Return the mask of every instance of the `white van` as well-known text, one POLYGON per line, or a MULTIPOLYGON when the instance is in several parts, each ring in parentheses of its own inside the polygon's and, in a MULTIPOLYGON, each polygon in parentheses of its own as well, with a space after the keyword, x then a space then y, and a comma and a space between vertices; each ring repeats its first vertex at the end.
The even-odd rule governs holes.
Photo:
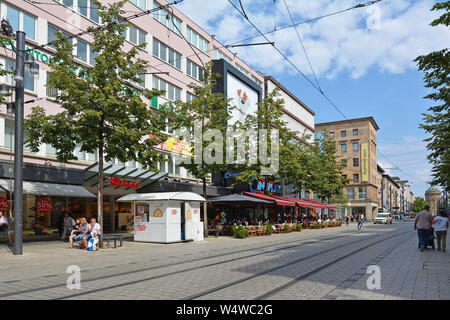
POLYGON ((392 224, 392 217, 391 213, 387 212, 380 212, 382 213, 378 213, 374 220, 374 224, 379 223, 389 224, 388 223, 392 224))

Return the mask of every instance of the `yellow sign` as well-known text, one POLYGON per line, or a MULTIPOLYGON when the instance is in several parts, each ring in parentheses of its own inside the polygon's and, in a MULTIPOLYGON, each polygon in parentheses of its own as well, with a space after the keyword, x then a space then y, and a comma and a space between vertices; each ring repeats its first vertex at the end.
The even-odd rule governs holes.
POLYGON ((361 143, 361 182, 369 182, 369 146, 367 142, 365 143, 361 143))
POLYGON ((163 217, 163 211, 159 208, 158 208, 154 210, 153 213, 153 217, 163 217))
POLYGON ((189 208, 186 214, 186 219, 191 219, 191 212, 189 208))

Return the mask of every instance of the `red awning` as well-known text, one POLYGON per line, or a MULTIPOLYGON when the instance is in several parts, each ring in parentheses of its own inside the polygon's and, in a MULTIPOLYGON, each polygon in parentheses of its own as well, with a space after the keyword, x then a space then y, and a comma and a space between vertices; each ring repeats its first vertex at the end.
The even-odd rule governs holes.
POLYGON ((262 194, 257 193, 245 192, 243 192, 247 195, 263 199, 271 201, 274 201, 277 205, 282 206, 291 206, 295 207, 296 203, 291 201, 286 200, 286 198, 282 197, 270 196, 262 194))
POLYGON ((337 209, 338 207, 334 205, 325 204, 327 205, 325 206, 329 209, 337 209))
POLYGON ((303 199, 289 197, 273 196, 274 197, 279 199, 282 200, 294 202, 299 206, 301 207, 312 208, 320 208, 315 204, 313 204, 308 202, 303 199))

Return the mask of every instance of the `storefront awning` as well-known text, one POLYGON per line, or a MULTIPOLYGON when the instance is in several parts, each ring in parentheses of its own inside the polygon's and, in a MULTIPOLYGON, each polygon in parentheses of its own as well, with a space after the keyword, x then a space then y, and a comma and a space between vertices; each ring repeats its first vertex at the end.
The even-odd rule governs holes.
MULTIPOLYGON (((90 198, 96 198, 96 196, 88 191, 84 188, 82 186, 58 184, 38 182, 23 181, 23 194, 31 194, 49 196, 73 197, 90 198)), ((0 179, 0 187, 10 192, 14 192, 14 180, 0 179)))
POLYGON ((276 203, 277 205, 282 206, 291 206, 295 207, 296 203, 291 201, 288 201, 280 199, 278 199, 283 197, 279 197, 277 198, 273 196, 270 196, 257 193, 245 192, 243 192, 247 195, 255 197, 266 200, 272 201, 276 203))
POLYGON ((176 201, 188 201, 203 202, 207 201, 201 196, 197 194, 190 192, 161 192, 157 193, 151 193, 131 194, 121 197, 115 201, 121 202, 142 201, 167 201, 171 200, 176 201))

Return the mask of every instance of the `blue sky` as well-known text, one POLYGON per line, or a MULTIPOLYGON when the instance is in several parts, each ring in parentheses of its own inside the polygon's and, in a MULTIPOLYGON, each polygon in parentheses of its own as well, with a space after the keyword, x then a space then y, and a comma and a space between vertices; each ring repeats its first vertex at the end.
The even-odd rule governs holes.
MULTIPOLYGON (((422 79, 423 75, 412 60, 417 56, 441 49, 450 42, 450 32, 444 28, 428 26, 440 13, 429 11, 436 1, 430 0, 384 0, 368 8, 360 8, 299 26, 299 31, 319 82, 323 90, 348 118, 373 116, 379 125, 378 138, 378 149, 385 157, 378 154, 378 163, 387 169, 397 166, 403 171, 388 169, 389 174, 412 181, 412 190, 416 196, 423 196, 430 178, 430 166, 426 158, 426 143, 422 140, 428 136, 419 127, 422 116, 431 103, 423 98, 427 93, 422 79)), ((316 112, 316 123, 344 119, 341 115, 294 69, 269 45, 231 49, 255 69, 274 77, 316 112)), ((200 0, 185 0, 177 7, 225 45, 257 34, 256 30, 225 0, 206 1, 200 0)), ((270 31, 291 23, 283 0, 264 0, 242 0, 246 12, 252 22, 262 31, 270 31)), ((313 18, 348 8, 366 0, 285 0, 295 22, 313 18)), ((272 33, 267 37, 282 51, 314 82, 314 79, 294 29, 290 28, 272 33)), ((252 40, 256 42, 266 41, 262 37, 252 40)))

